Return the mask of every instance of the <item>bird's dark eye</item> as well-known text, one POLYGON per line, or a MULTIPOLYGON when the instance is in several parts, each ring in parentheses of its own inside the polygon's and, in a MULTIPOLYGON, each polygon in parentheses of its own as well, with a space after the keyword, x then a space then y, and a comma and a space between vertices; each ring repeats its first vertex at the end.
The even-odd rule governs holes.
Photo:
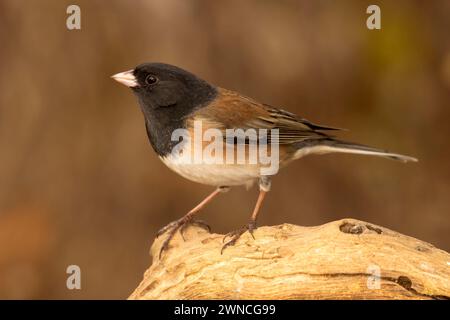
POLYGON ((157 83, 159 81, 158 78, 153 75, 148 75, 145 80, 146 84, 149 85, 153 85, 157 83))

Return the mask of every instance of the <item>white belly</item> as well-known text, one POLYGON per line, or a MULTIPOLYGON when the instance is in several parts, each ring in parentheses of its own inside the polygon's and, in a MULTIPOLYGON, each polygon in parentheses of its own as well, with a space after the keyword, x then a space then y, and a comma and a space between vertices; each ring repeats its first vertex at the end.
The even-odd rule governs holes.
POLYGON ((176 158, 169 154, 168 156, 160 158, 170 169, 187 179, 198 183, 215 186, 233 186, 244 185, 251 186, 260 176, 260 168, 258 165, 238 164, 205 164, 187 163, 176 158))

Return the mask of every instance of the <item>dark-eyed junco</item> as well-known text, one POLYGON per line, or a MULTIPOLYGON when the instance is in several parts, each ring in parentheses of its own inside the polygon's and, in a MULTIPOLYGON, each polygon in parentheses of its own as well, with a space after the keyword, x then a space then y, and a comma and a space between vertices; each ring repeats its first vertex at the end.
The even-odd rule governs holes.
POLYGON ((175 66, 161 63, 144 63, 134 69, 114 75, 115 80, 131 88, 136 95, 145 118, 146 129, 151 145, 162 161, 171 169, 187 179, 200 183, 215 186, 216 190, 179 220, 174 221, 159 231, 158 235, 168 231, 168 235, 161 248, 160 256, 178 229, 183 236, 183 231, 190 222, 205 226, 204 222, 193 219, 194 215, 217 195, 232 186, 251 185, 255 180, 259 182, 260 194, 248 225, 227 235, 229 240, 224 244, 223 249, 235 243, 240 236, 247 230, 253 235, 259 210, 266 194, 270 189, 272 176, 276 174, 276 170, 266 170, 272 163, 257 161, 250 162, 250 146, 253 142, 260 148, 265 147, 270 160, 277 161, 276 165, 282 167, 290 162, 309 154, 320 154, 337 152, 379 156, 402 161, 418 161, 414 158, 389 152, 359 144, 339 140, 324 132, 340 129, 315 124, 286 111, 259 102, 235 92, 212 85, 193 74, 175 66), (204 159, 205 151, 213 140, 211 136, 218 140, 220 136, 224 145, 216 144, 204 159), (239 153, 237 149, 242 146, 248 147, 243 154, 244 161, 235 158, 239 153), (200 134, 201 140, 197 146, 196 134, 200 134), (237 151, 229 158, 227 151, 237 151), (230 132, 235 135, 229 138, 230 132), (200 157, 196 154, 200 151, 200 157))

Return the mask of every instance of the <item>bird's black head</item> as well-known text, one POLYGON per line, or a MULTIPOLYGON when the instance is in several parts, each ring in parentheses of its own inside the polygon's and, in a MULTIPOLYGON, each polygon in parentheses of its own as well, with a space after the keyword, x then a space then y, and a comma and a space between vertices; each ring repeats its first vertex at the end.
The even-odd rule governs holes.
MULTIPOLYGON (((161 63, 144 63, 129 71, 120 73, 113 76, 114 79, 131 88, 137 96, 145 114, 146 109, 173 108, 177 109, 182 106, 186 109, 194 109, 200 107, 215 97, 216 93, 215 87, 191 73, 175 66, 161 63)), ((176 110, 166 110, 172 112, 176 110)))
POLYGON ((184 127, 186 117, 194 111, 206 105, 213 100, 217 95, 217 90, 214 86, 199 78, 193 74, 180 68, 171 65, 160 63, 144 63, 131 70, 114 75, 113 78, 117 81, 131 88, 138 98, 143 113, 146 119, 146 125, 151 144, 159 154, 165 153, 161 150, 169 148, 173 144, 169 142, 173 130, 184 127))

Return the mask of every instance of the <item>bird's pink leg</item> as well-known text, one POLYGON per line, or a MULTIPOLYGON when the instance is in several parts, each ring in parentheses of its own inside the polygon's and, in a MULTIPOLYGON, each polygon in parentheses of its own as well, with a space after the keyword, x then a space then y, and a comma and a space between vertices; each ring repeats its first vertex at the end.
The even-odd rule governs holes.
POLYGON ((195 224, 205 228, 210 232, 210 227, 204 222, 200 220, 193 220, 193 217, 210 202, 220 193, 225 191, 227 188, 223 187, 218 188, 207 197, 195 207, 189 211, 186 215, 181 218, 177 220, 172 222, 163 228, 158 231, 157 236, 158 237, 167 231, 169 231, 167 238, 164 241, 161 247, 160 251, 159 258, 161 258, 162 254, 168 247, 170 241, 179 229, 184 240, 183 232, 187 225, 191 224, 195 224))
POLYGON ((253 233, 256 228, 256 221, 261 207, 265 197, 268 192, 264 190, 260 190, 258 198, 254 209, 251 216, 249 224, 239 229, 231 232, 225 235, 223 241, 225 241, 227 237, 232 238, 224 244, 220 252, 223 253, 223 250, 229 246, 233 246, 243 233, 245 233, 248 229, 254 240, 255 238, 253 233))

